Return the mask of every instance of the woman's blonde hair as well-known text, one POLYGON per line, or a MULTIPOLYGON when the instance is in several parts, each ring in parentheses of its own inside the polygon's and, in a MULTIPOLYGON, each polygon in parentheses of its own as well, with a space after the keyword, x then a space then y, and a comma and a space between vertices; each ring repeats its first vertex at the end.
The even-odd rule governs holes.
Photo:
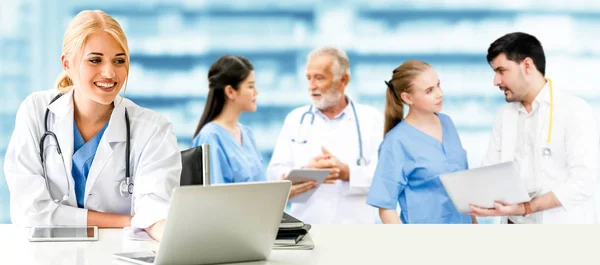
POLYGON ((384 135, 397 125, 404 117, 404 103, 401 97, 401 93, 410 93, 414 79, 419 75, 431 67, 430 65, 424 62, 415 60, 410 60, 405 62, 393 70, 392 78, 389 82, 385 81, 387 87, 385 111, 384 130, 384 135))
MULTIPOLYGON (((66 31, 63 39, 62 54, 68 58, 71 63, 76 56, 81 54, 89 36, 95 33, 108 33, 116 40, 124 51, 126 58, 125 66, 129 74, 129 67, 130 55, 127 40, 124 31, 118 22, 106 13, 100 10, 84 10, 76 15, 69 24, 66 31)), ((73 85, 72 77, 69 76, 65 70, 58 77, 56 81, 55 88, 62 93, 69 91, 73 85)), ((126 84, 127 78, 124 83, 126 84)))

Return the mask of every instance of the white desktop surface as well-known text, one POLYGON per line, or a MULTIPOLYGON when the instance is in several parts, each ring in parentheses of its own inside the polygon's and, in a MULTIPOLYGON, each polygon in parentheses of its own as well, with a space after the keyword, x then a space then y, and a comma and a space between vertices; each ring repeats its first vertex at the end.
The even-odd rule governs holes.
MULTIPOLYGON (((600 259, 597 253, 597 243, 600 236, 600 226, 594 225, 408 225, 313 225, 310 233, 315 245, 314 250, 273 250, 268 260, 241 264, 372 264, 439 264, 481 264, 600 264, 600 259)), ((0 225, 0 264, 50 264, 71 265, 130 264, 111 257, 114 252, 156 250, 159 243, 152 241, 133 241, 124 238, 122 229, 100 229, 98 242, 29 242, 27 238, 29 229, 11 225, 0 225)))

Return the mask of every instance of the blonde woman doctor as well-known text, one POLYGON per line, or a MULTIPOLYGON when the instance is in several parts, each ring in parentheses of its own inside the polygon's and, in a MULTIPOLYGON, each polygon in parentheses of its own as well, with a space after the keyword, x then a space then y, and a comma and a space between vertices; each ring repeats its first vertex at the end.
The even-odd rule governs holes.
POLYGON ((64 36, 62 54, 62 64, 64 71, 57 80, 57 89, 32 93, 21 105, 16 116, 15 128, 7 150, 4 170, 10 192, 12 222, 21 225, 92 225, 102 227, 124 227, 131 226, 145 229, 155 239, 160 240, 172 191, 179 183, 181 160, 178 145, 170 123, 158 113, 138 106, 131 101, 117 95, 127 80, 129 68, 129 52, 125 35, 119 24, 103 11, 81 11, 71 22, 64 36))

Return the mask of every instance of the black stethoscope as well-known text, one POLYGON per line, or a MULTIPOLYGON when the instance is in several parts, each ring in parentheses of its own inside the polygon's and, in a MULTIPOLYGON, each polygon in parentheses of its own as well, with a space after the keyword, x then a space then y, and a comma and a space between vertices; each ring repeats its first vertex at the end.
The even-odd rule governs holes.
MULTIPOLYGON (((359 156, 356 162, 358 166, 368 165, 367 159, 363 156, 363 151, 362 138, 360 128, 359 120, 356 111, 355 107, 352 101, 349 101, 355 117, 355 123, 358 136, 359 156)), ((300 126, 297 139, 304 135, 304 140, 297 140, 292 137, 291 141, 298 144, 306 144, 307 142, 306 135, 306 131, 303 135, 302 130, 304 124, 304 120, 308 114, 310 117, 311 121, 309 125, 313 125, 315 118, 315 114, 312 112, 313 106, 311 105, 308 110, 302 114, 300 121, 300 126)))
MULTIPOLYGON (((48 126, 49 108, 47 108, 45 114, 44 127, 45 125, 45 132, 40 139, 40 155, 46 187, 50 195, 51 199, 58 203, 65 201, 69 198, 70 188, 70 183, 68 177, 68 173, 65 166, 64 159, 57 137, 52 131, 48 130, 48 126), (49 181, 50 183, 46 170, 44 155, 44 142, 47 136, 53 138, 56 143, 57 154, 61 157, 67 183, 67 193, 63 195, 61 199, 54 199, 50 190, 49 181)), ((119 187, 119 192, 124 198, 132 194, 134 185, 132 181, 131 181, 129 164, 130 154, 130 123, 127 109, 125 109, 126 133, 127 133, 126 146, 126 152, 125 175, 126 173, 125 179, 120 182, 119 187)), ((51 104, 63 95, 62 93, 54 97, 49 104, 51 104)))

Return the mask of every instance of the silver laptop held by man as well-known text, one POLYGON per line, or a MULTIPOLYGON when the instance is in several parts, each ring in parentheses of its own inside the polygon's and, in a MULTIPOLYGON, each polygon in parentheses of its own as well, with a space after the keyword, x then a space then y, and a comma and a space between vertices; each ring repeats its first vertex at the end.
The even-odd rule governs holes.
POLYGON ((160 247, 155 256, 151 252, 141 253, 117 253, 115 257, 140 264, 179 264, 183 265, 192 264, 205 264, 262 260, 267 259, 272 249, 284 211, 291 185, 291 181, 273 181, 206 186, 189 186, 179 187, 174 190, 160 247))

